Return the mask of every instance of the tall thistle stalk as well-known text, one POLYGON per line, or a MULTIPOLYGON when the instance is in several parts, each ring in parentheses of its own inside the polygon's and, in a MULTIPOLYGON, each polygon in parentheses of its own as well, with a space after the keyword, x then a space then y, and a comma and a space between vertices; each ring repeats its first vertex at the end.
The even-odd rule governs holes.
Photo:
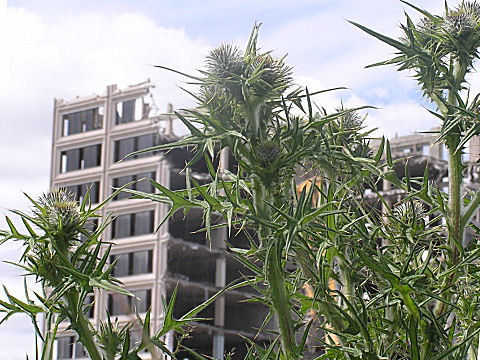
MULTIPOLYGON (((238 106, 221 103, 222 106, 231 107, 233 111, 237 110, 239 119, 225 119, 225 125, 230 121, 240 120, 244 124, 235 124, 247 140, 243 150, 246 163, 252 168, 251 179, 253 185, 253 202, 256 216, 272 222, 271 206, 282 202, 282 192, 279 186, 282 180, 280 174, 268 173, 269 168, 282 157, 282 146, 278 139, 273 139, 269 129, 273 116, 270 101, 276 99, 290 84, 290 69, 284 65, 282 60, 275 59, 268 53, 260 53, 257 49, 258 26, 254 28, 244 54, 228 46, 221 47, 211 53, 208 59, 208 68, 209 72, 204 87, 206 95, 215 101, 224 95, 238 106), (257 159, 253 161, 251 154, 255 150, 257 159), (255 172, 256 167, 260 170, 255 172)), ((271 293, 272 306, 280 331, 284 351, 287 358, 295 358, 297 353, 294 326, 282 263, 283 247, 273 235, 270 227, 259 224, 257 230, 259 244, 266 251, 265 264, 265 274, 271 293)))
MULTIPOLYGON (((453 9, 446 7, 444 15, 434 15, 409 3, 401 1, 420 12, 423 18, 417 25, 407 16, 406 24, 401 26, 405 36, 397 40, 387 37, 356 23, 353 24, 380 40, 395 48, 398 52, 395 58, 371 66, 394 64, 401 70, 409 69, 415 73, 415 77, 426 98, 436 105, 437 111, 430 111, 442 121, 437 142, 444 144, 448 152, 448 170, 449 190, 447 194, 432 197, 417 193, 412 193, 441 213, 446 222, 445 251, 445 261, 439 265, 449 276, 442 276, 443 280, 438 279, 437 296, 429 302, 435 303, 432 314, 423 313, 420 325, 426 339, 430 330, 426 329, 426 319, 454 334, 460 334, 464 328, 470 329, 464 334, 454 336, 450 338, 453 343, 461 338, 473 339, 469 336, 476 328, 470 321, 462 322, 459 310, 454 304, 464 300, 464 306, 474 306, 461 295, 462 289, 458 287, 458 281, 468 279, 468 266, 461 266, 466 260, 470 264, 476 263, 467 255, 472 249, 472 244, 467 243, 465 235, 473 213, 478 210, 479 200, 479 192, 472 196, 464 191, 463 182, 463 173, 466 167, 462 162, 462 155, 466 145, 472 137, 480 134, 478 130, 478 94, 471 101, 467 89, 466 75, 474 70, 474 61, 478 56, 478 49, 480 45, 480 5, 475 2, 465 2, 453 9), (445 195, 448 199, 447 206, 442 203, 445 195)), ((433 355, 432 343, 425 342, 421 354, 421 359, 427 359, 433 355)), ((405 187, 398 179, 392 179, 396 184, 405 187)), ((472 341, 470 348, 474 346, 472 341)))
MULTIPOLYGON (((256 274, 248 283, 267 285, 265 291, 259 288, 261 301, 270 307, 270 312, 278 326, 279 348, 270 354, 287 359, 302 358, 312 324, 305 321, 309 307, 303 304, 301 292, 304 284, 323 284, 317 295, 341 305, 325 305, 327 322, 340 332, 344 329, 341 319, 335 317, 343 303, 339 296, 336 301, 329 286, 334 272, 336 252, 331 249, 317 253, 320 243, 334 244, 337 240, 335 221, 344 210, 335 206, 335 198, 344 196, 347 192, 344 186, 335 187, 342 179, 338 175, 349 169, 354 172, 367 165, 371 167, 362 174, 367 178, 371 171, 379 174, 369 153, 365 134, 360 134, 361 122, 342 126, 343 117, 347 118, 356 109, 341 109, 329 115, 325 110, 315 114, 310 93, 292 85, 291 71, 282 58, 276 58, 269 52, 258 51, 257 42, 259 26, 255 25, 244 52, 231 45, 222 45, 211 52, 199 77, 182 74, 194 79, 200 89, 195 95, 199 109, 176 114, 192 133, 178 142, 155 147, 159 150, 195 145, 195 154, 187 168, 204 157, 211 176, 211 183, 201 186, 187 176, 186 190, 171 192, 154 182, 160 193, 148 198, 171 205, 170 215, 179 209, 201 208, 204 212, 206 232, 209 237, 211 225, 209 219, 214 210, 225 217, 225 226, 251 229, 256 232, 256 239, 251 239, 251 248, 246 252, 239 249, 231 249, 237 258, 256 274), (213 167, 214 159, 225 148, 238 164, 237 173, 213 167), (297 193, 295 178, 302 171, 312 176, 318 176, 319 182, 297 193), (313 198, 320 195, 323 182, 330 184, 328 194, 320 196, 329 203, 319 209, 313 198), (319 269, 315 262, 315 256, 329 258, 324 269, 319 269), (331 224, 323 224, 328 213, 331 224)), ((346 287, 353 297, 354 287, 349 281, 348 266, 342 266, 346 287)), ((133 194, 142 198, 147 195, 129 190, 133 194)), ((349 257, 338 256, 340 263, 349 257)), ((310 307, 317 309, 319 305, 314 302, 310 307)), ((348 179, 354 184, 359 180, 348 179)))

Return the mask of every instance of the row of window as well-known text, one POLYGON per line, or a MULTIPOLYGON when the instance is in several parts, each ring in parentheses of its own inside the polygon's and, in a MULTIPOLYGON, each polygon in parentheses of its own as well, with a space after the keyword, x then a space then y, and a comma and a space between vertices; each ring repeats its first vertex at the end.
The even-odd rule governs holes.
POLYGON ((60 163, 60 173, 64 173, 72 171, 90 168, 100 166, 101 162, 101 144, 93 144, 95 145, 85 146, 85 147, 67 150, 61 152, 60 163))
POLYGON ((151 304, 151 289, 143 289, 131 291, 134 296, 128 296, 120 294, 108 294, 108 310, 110 315, 126 315, 138 313, 143 313, 147 312, 150 308, 151 304))
POLYGON ((65 189, 69 192, 74 194, 76 202, 82 202, 88 191, 90 203, 94 204, 99 202, 99 181, 95 181, 93 182, 65 186, 65 189))
MULTIPOLYGON (((62 151, 60 155, 60 173, 64 173, 72 171, 85 169, 93 167, 100 166, 101 162, 101 156, 102 144, 95 144, 88 146, 62 151)), ((115 141, 114 146, 114 161, 117 162, 123 159, 126 160, 132 160, 151 156, 157 154, 157 151, 148 152, 127 157, 126 156, 134 152, 150 148, 159 144, 159 134, 153 133, 123 139, 115 141)))
MULTIPOLYGON (((111 228, 111 238, 116 239, 152 234, 154 233, 155 211, 151 210, 149 211, 144 211, 133 213, 119 215, 112 221, 111 228)), ((99 220, 95 218, 85 223, 85 228, 88 233, 93 233, 98 227, 99 220)), ((80 234, 80 241, 85 241, 88 235, 80 234)))
MULTIPOLYGON (((112 183, 112 187, 115 189, 119 188, 129 183, 133 183, 126 188, 130 189, 150 193, 154 193, 155 189, 148 179, 155 179, 157 174, 153 171, 137 174, 129 175, 118 177, 113 179, 112 183)), ((113 200, 119 200, 129 198, 130 194, 123 192, 118 193, 113 200)))
POLYGON ((154 146, 159 144, 159 134, 154 133, 152 134, 147 134, 123 139, 115 141, 114 146, 114 161, 117 162, 121 160, 130 160, 142 158, 151 156, 156 154, 158 152, 148 152, 127 157, 126 156, 134 152, 135 152, 150 148, 154 146))
POLYGON ((78 359, 82 358, 88 358, 88 355, 85 349, 81 343, 75 341, 75 336, 63 336, 56 339, 57 345, 57 359, 60 360, 78 359))
MULTIPOLYGON (((113 178, 112 183, 112 187, 115 189, 119 188, 129 183, 133 183, 126 188, 154 194, 155 189, 148 179, 155 179, 156 173, 153 171, 137 174, 129 175, 113 178)), ((94 204, 99 202, 99 192, 100 186, 99 181, 90 182, 70 185, 64 187, 66 190, 74 195, 76 201, 82 202, 88 191, 90 203, 94 204)), ((115 196, 113 200, 119 200, 129 198, 131 195, 125 192, 121 192, 115 196)))
POLYGON ((122 102, 117 102, 115 109, 116 110, 115 123, 117 125, 128 123, 141 120, 148 118, 150 110, 149 97, 139 97, 139 98, 127 100, 122 102))
MULTIPOLYGON (((134 295, 134 297, 120 294, 108 294, 108 310, 110 315, 126 315, 134 313, 144 313, 148 311, 151 305, 151 289, 140 289, 131 291, 134 295)), ((94 294, 86 296, 84 306, 88 318, 94 318, 94 294)))
MULTIPOLYGON (((63 137, 95 130, 103 128, 104 110, 103 106, 96 107, 70 113, 64 114, 62 117, 62 135, 63 137)), ((118 102, 115 106, 115 125, 123 124, 148 118, 150 110, 150 102, 148 97, 138 97, 140 98, 126 100, 122 102, 118 102)))

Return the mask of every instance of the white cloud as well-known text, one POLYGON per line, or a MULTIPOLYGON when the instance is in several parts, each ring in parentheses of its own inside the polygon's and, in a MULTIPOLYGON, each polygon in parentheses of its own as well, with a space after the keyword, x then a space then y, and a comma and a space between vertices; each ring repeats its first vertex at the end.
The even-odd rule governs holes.
POLYGON ((393 137, 397 135, 402 135, 411 134, 416 131, 424 131, 429 130, 439 125, 439 120, 434 115, 430 114, 427 110, 417 103, 412 101, 407 101, 403 102, 393 103, 374 111, 370 111, 367 120, 367 124, 373 127, 378 127, 382 133, 389 137, 393 137))

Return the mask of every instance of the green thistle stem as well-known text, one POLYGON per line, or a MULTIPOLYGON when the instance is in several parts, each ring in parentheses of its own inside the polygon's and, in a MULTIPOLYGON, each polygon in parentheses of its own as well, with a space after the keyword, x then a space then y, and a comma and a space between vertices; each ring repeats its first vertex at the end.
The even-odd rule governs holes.
POLYGON ((77 311, 78 307, 77 305, 79 300, 78 298, 78 294, 74 288, 73 291, 71 291, 66 295, 69 307, 69 311, 72 327, 78 335, 80 341, 87 351, 91 360, 102 360, 102 357, 98 349, 93 336, 94 331, 93 330, 90 323, 83 312, 81 306, 79 311, 77 311))
MULTIPOLYGON (((450 267, 456 266, 463 245, 463 241, 465 224, 462 221, 462 204, 463 200, 462 195, 463 168, 461 151, 457 151, 461 136, 461 130, 457 127, 446 139, 445 144, 448 150, 449 160, 448 179, 449 177, 449 196, 447 220, 448 236, 448 244, 450 251, 450 267)), ((452 105, 457 105, 456 93, 460 90, 462 82, 464 81, 466 73, 466 66, 457 62, 453 66, 454 70, 454 74, 452 83, 453 87, 449 90, 448 97, 448 103, 452 105)), ((447 307, 444 301, 439 301, 435 309, 435 314, 438 318, 445 313, 447 307)), ((444 287, 446 289, 456 282, 458 275, 454 271, 446 281, 444 287)), ((452 296, 445 290, 445 298, 448 302, 452 296)), ((444 114, 446 119, 450 116, 455 116, 451 114, 444 114)))
POLYGON ((271 291, 272 299, 272 304, 275 311, 282 338, 282 343, 285 353, 287 359, 296 359, 296 348, 295 334, 293 322, 287 294, 281 264, 281 260, 279 257, 277 244, 273 244, 268 253, 267 276, 271 291))
MULTIPOLYGON (((268 241, 276 241, 270 238, 270 229, 263 225, 259 225, 259 238, 262 248, 267 249, 266 262, 266 276, 271 292, 271 296, 272 306, 279 325, 282 345, 285 352, 286 359, 296 359, 295 355, 296 351, 295 332, 289 304, 285 280, 282 269, 281 252, 276 242, 269 246, 268 241)), ((267 191, 263 183, 257 178, 253 179, 254 191, 253 193, 255 210, 257 215, 265 219, 270 220, 270 206, 266 202, 273 203, 273 191, 267 191)))

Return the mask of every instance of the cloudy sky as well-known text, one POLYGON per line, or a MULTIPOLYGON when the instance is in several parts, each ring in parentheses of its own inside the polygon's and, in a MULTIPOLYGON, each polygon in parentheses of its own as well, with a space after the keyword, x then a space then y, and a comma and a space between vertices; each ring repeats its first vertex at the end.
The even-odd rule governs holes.
MULTIPOLYGON (((12 208, 26 210, 28 206, 21 191, 37 196, 48 188, 53 106, 53 98, 66 99, 103 92, 107 84, 117 84, 121 87, 151 79, 156 85, 155 96, 157 105, 164 111, 169 101, 179 108, 193 105, 192 100, 179 89, 185 79, 153 68, 151 64, 160 64, 191 73, 202 67, 202 60, 209 50, 223 42, 231 42, 243 46, 255 21, 263 23, 260 36, 260 44, 264 50, 273 49, 278 56, 288 53, 287 63, 293 66, 297 83, 307 85, 310 91, 345 85, 350 89, 316 99, 319 104, 333 110, 341 101, 350 106, 373 105, 380 108, 369 113, 368 124, 379 127, 379 132, 391 136, 407 134, 419 130, 426 130, 436 125, 436 121, 425 111, 414 81, 405 73, 399 73, 393 68, 364 69, 365 65, 389 58, 393 51, 349 24, 346 19, 353 20, 390 35, 400 35, 399 27, 406 6, 395 0, 244 0, 240 1, 210 0, 68 0, 0 0, 0 180, 0 214, 12 208)), ((0 359, 25 359, 25 354, 32 356, 33 340, 30 322, 20 316, 11 318, 6 325, 0 326, 0 359)), ((0 264, 0 281, 14 293, 22 294, 22 279, 11 265, 0 264)), ((8 244, 0 246, 0 259, 14 261, 20 256, 17 246, 8 244)), ((441 12, 443 0, 419 0, 414 3, 434 12, 441 12)), ((0 219, 0 226, 5 228, 5 222, 0 219)))

